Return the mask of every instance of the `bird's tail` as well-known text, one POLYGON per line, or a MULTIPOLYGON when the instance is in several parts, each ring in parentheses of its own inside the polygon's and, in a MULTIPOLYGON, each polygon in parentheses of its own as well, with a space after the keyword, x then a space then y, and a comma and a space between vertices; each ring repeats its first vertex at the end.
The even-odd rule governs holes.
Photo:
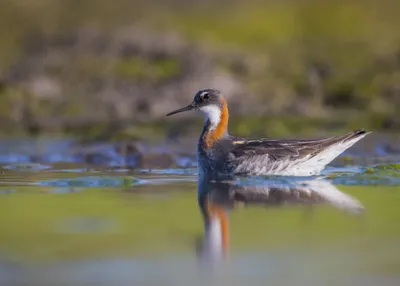
POLYGON ((342 136, 338 136, 339 142, 341 141, 345 142, 350 141, 354 141, 354 143, 353 144, 365 137, 367 135, 371 133, 371 131, 368 131, 368 132, 363 129, 359 129, 351 132, 349 132, 342 136))
POLYGON ((328 164, 350 147, 370 133, 362 129, 360 129, 345 134, 341 136, 337 136, 329 138, 322 143, 321 146, 320 152, 316 153, 313 157, 303 163, 301 167, 314 169, 316 175, 317 174, 324 169, 327 164, 328 164))

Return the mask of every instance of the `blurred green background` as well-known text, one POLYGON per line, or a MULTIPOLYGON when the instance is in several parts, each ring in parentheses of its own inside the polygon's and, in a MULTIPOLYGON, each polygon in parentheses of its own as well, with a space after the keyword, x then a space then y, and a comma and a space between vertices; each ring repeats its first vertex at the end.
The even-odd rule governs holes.
POLYGON ((173 127, 180 119, 165 124, 163 115, 174 108, 187 104, 198 89, 211 87, 220 89, 226 94, 238 123, 231 123, 231 129, 244 135, 256 135, 247 131, 256 126, 257 135, 284 136, 295 133, 313 133, 317 130, 336 130, 362 127, 393 132, 400 131, 400 50, 400 2, 395 0, 335 0, 264 0, 207 1, 159 0, 150 1, 136 0, 81 0, 16 0, 0 1, 0 135, 57 133, 90 136, 106 130, 113 130, 106 137, 115 137, 118 132, 131 137, 152 137, 159 133, 145 130, 165 130, 176 133, 173 127), (261 126, 253 124, 261 120, 266 123, 261 126))

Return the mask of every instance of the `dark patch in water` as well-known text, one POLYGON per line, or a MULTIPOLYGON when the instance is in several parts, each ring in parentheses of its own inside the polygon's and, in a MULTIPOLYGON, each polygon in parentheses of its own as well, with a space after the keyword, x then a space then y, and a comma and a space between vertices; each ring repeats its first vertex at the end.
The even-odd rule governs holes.
POLYGON ((65 194, 74 193, 82 191, 82 189, 73 187, 58 187, 60 188, 55 188, 48 191, 48 193, 59 194, 65 194))
POLYGON ((0 189, 0 195, 8 195, 14 193, 15 191, 11 189, 0 189))
POLYGON ((103 176, 105 177, 99 176, 86 176, 88 177, 83 177, 63 179, 50 180, 46 181, 37 182, 36 184, 42 186, 50 186, 65 187, 69 186, 74 187, 117 187, 126 186, 128 187, 138 183, 140 181, 134 177, 126 176, 117 176, 113 177, 107 176, 109 177, 103 176))
POLYGON ((169 168, 167 169, 141 169, 140 172, 145 173, 155 174, 170 175, 198 175, 198 171, 197 168, 169 168))
POLYGON ((21 163, 17 163, 19 164, 6 165, 2 167, 5 169, 20 171, 38 171, 45 170, 51 168, 51 166, 37 163, 27 163, 25 164, 21 163))

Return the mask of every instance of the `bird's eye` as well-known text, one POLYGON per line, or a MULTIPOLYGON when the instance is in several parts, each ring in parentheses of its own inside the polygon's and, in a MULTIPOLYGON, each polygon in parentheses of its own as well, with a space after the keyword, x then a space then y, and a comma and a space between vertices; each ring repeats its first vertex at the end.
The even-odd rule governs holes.
POLYGON ((209 99, 209 93, 204 93, 202 96, 203 99, 209 99))

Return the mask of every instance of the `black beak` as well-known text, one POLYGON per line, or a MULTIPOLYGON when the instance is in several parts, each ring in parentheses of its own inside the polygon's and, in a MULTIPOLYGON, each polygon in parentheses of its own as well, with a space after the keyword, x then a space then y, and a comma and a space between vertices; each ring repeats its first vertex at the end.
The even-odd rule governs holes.
POLYGON ((187 106, 176 110, 171 112, 165 115, 168 116, 182 112, 189 111, 195 108, 196 107, 192 104, 191 104, 187 106))

